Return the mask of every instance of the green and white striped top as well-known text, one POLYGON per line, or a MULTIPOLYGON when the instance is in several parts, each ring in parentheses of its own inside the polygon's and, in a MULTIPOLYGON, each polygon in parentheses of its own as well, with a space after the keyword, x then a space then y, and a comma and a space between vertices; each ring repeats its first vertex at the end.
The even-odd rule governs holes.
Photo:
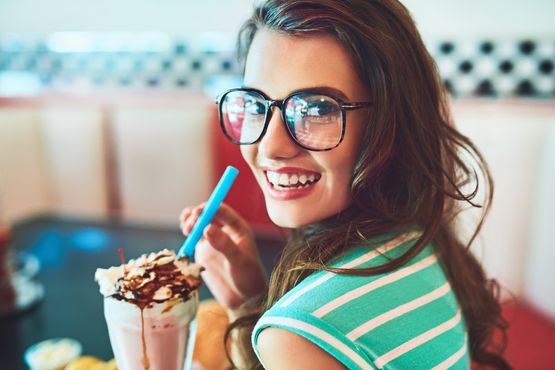
MULTIPOLYGON (((434 252, 430 244, 417 256, 401 268, 379 275, 369 276, 341 275, 323 271, 314 272, 286 294, 258 320, 253 332, 252 340, 255 351, 260 358, 256 345, 258 336, 263 329, 270 326, 286 329, 311 341, 333 356, 349 369, 467 369, 471 366, 467 348, 467 336, 465 324, 456 298, 434 252)), ((375 240, 368 246, 355 248, 331 262, 332 267, 351 268, 362 268, 380 265, 400 255, 413 245, 421 233, 417 231, 410 231, 392 238, 391 234, 375 240)))

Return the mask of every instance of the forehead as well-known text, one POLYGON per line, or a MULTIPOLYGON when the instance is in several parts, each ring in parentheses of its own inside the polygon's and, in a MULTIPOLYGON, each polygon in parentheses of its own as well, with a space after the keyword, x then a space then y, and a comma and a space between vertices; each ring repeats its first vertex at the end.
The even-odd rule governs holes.
POLYGON ((292 36, 268 30, 263 29, 258 31, 251 45, 246 61, 244 81, 245 86, 258 88, 274 99, 283 98, 292 91, 319 86, 327 86, 341 91, 350 99, 359 100, 366 95, 364 89, 355 69, 354 63, 350 55, 340 42, 330 36, 323 34, 317 34, 306 36, 292 36))

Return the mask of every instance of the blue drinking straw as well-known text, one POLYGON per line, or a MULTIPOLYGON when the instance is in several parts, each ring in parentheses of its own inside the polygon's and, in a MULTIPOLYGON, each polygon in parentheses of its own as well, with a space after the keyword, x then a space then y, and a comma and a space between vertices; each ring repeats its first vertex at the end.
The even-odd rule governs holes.
POLYGON ((238 170, 232 166, 228 166, 222 176, 209 198, 204 209, 196 223, 177 254, 179 258, 186 256, 191 260, 193 260, 196 245, 202 236, 205 228, 212 220, 215 214, 222 203, 230 188, 238 174, 238 170))

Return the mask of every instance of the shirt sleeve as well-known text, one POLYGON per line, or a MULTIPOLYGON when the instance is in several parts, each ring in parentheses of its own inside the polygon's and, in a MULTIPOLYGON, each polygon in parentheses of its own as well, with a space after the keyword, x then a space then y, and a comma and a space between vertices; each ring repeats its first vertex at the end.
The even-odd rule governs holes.
POLYGON ((252 344, 255 352, 262 363, 257 347, 257 340, 259 335, 262 330, 268 327, 275 327, 287 330, 303 337, 312 342, 334 357, 349 369, 358 370, 370 370, 377 369, 364 351, 360 349, 339 330, 325 321, 306 312, 289 308, 281 308, 275 307, 269 311, 259 320, 254 329, 252 339, 252 344))

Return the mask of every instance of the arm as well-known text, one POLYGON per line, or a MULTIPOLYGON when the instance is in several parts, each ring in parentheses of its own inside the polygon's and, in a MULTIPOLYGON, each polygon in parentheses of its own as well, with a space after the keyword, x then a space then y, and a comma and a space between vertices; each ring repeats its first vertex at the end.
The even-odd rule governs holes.
POLYGON ((283 329, 272 327, 268 327, 259 333, 257 345, 265 370, 318 370, 322 369, 331 370, 346 370, 346 367, 335 358, 315 344, 299 335, 283 329))

